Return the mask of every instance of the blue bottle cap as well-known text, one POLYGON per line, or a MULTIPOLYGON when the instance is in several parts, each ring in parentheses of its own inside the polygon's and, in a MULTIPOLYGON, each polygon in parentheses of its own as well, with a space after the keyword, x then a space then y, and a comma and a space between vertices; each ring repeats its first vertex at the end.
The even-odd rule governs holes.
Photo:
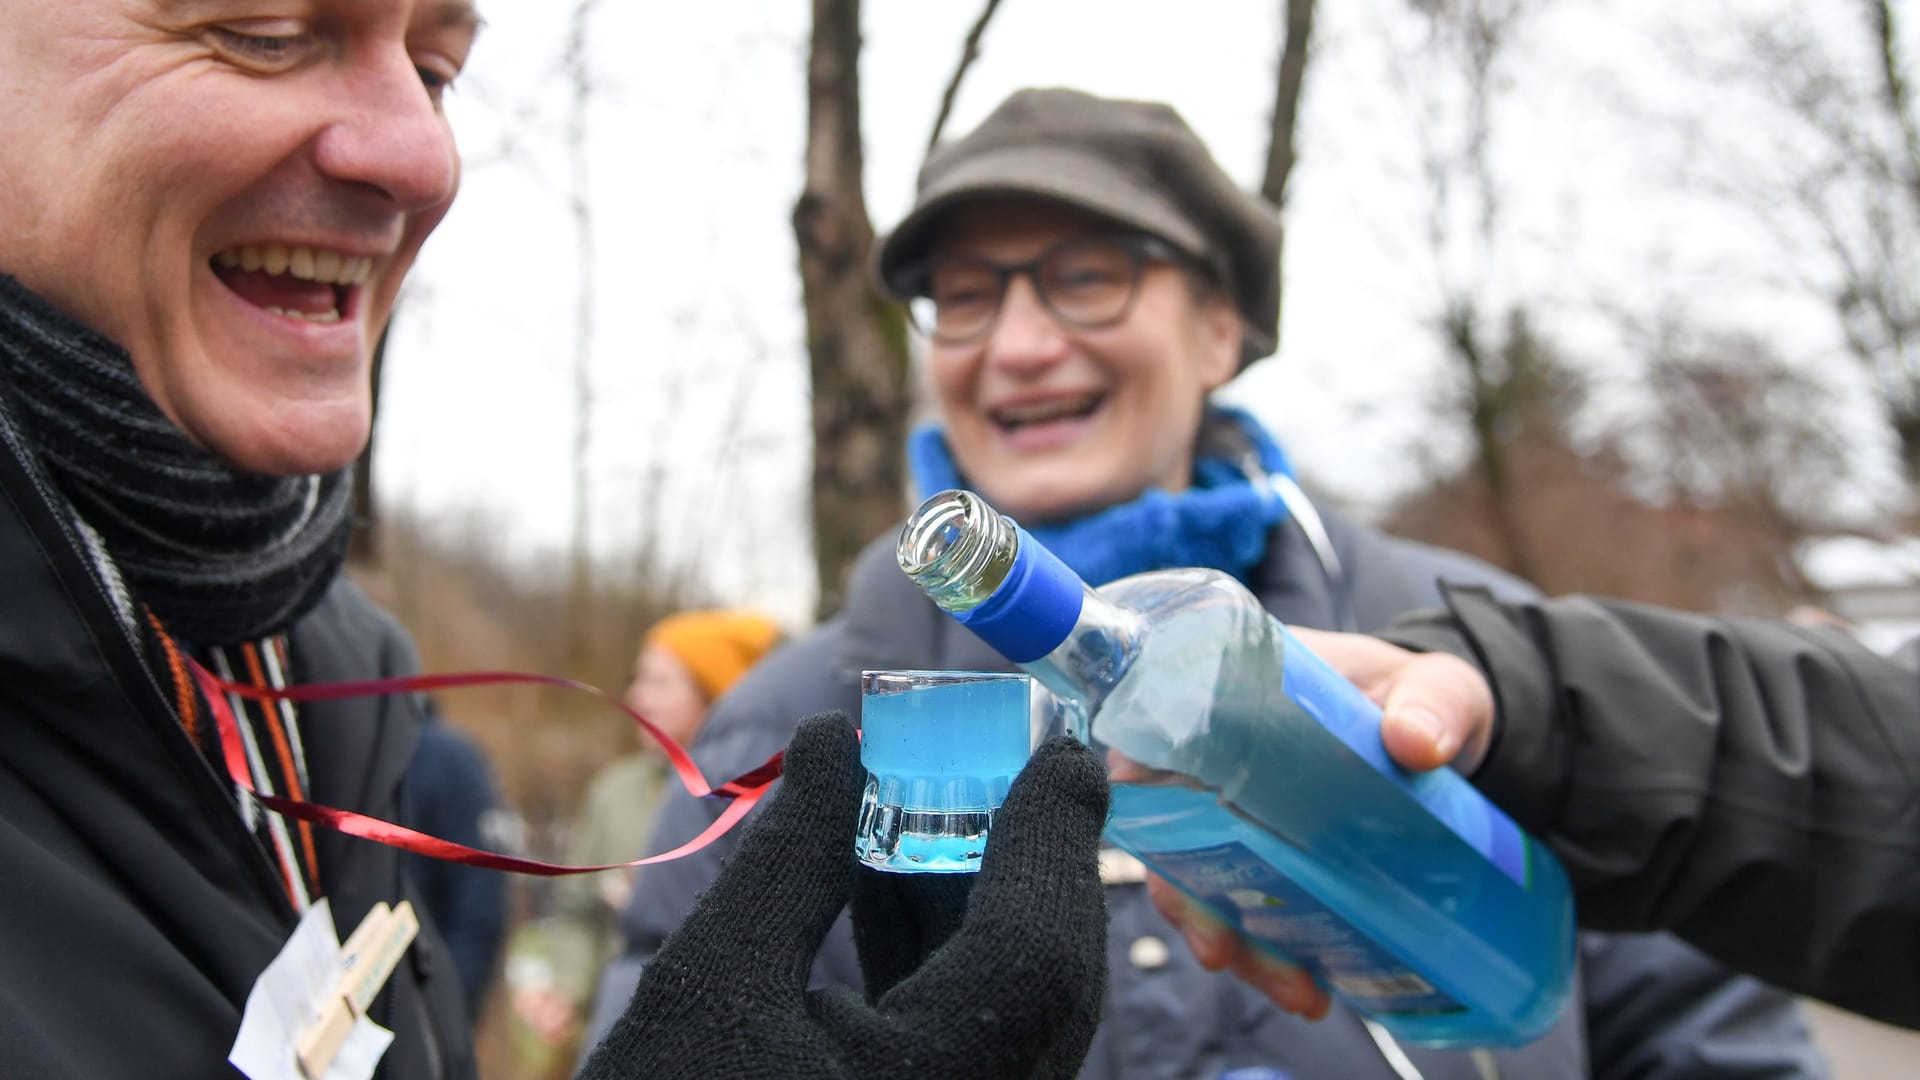
POLYGON ((1065 641, 1080 616, 1086 586, 1076 573, 1016 523, 1018 542, 1013 565, 1002 582, 989 598, 971 610, 953 616, 1013 663, 1027 663, 1045 656, 1065 641))

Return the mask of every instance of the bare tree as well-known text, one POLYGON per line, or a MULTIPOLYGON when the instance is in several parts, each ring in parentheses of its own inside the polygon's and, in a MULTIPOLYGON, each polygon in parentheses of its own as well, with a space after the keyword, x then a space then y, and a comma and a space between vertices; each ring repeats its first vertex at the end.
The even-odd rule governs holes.
POLYGON ((1861 0, 1880 75, 1880 101, 1899 133, 1905 159, 1899 161, 1896 181, 1903 181, 1916 209, 1920 211, 1920 118, 1916 118, 1905 73, 1905 65, 1899 51, 1900 36, 1893 0, 1861 0))
POLYGON ((960 59, 943 93, 939 110, 929 136, 927 147, 930 152, 940 141, 965 75, 979 56, 981 40, 1001 0, 986 0, 983 9, 965 38, 960 59))
MULTIPOLYGON (((1260 192, 1280 212, 1282 225, 1281 243, 1275 257, 1284 264, 1284 230, 1287 188, 1296 160, 1296 140, 1299 111, 1308 60, 1315 4, 1315 0, 1284 0, 1283 37, 1276 78, 1275 101, 1270 123, 1269 143, 1260 192)), ((1284 278, 1282 274, 1281 305, 1284 312, 1284 278)))
POLYGON ((594 231, 590 184, 588 115, 595 91, 589 47, 589 23, 598 0, 577 0, 570 15, 563 61, 569 92, 569 108, 564 128, 570 179, 567 203, 574 226, 577 279, 575 291, 573 376, 575 427, 572 454, 573 518, 569 574, 569 594, 573 613, 569 654, 577 667, 590 653, 588 610, 594 591, 591 546, 591 470, 593 382, 591 360, 595 314, 594 231))
POLYGON ((1315 6, 1314 0, 1284 0, 1283 38, 1277 71, 1275 101, 1271 117, 1269 143, 1260 191, 1269 202, 1284 210, 1288 183, 1296 161, 1296 140, 1299 110, 1308 61, 1315 6))
POLYGON ((837 609, 843 594, 846 571, 863 545, 897 522, 904 498, 903 446, 906 428, 908 355, 905 312, 877 292, 866 273, 875 234, 864 202, 859 69, 860 7, 858 0, 815 0, 807 68, 807 134, 804 189, 791 214, 799 255, 812 387, 813 462, 812 519, 821 613, 837 609))
POLYGON ((1640 432, 1656 444, 1670 495, 1701 505, 1715 505, 1732 516, 1768 558, 1779 581, 1795 594, 1810 598, 1813 589, 1799 565, 1798 548, 1802 542, 1831 528, 1824 514, 1831 489, 1848 473, 1848 453, 1824 420, 1829 395, 1817 381, 1796 369, 1760 338, 1750 334, 1695 334, 1670 322, 1649 345, 1651 407, 1640 432))
MULTIPOLYGON (((1916 118, 1900 53, 1894 0, 1862 0, 1873 49, 1879 63, 1881 108, 1899 135, 1900 153, 1889 154, 1889 181, 1906 189, 1916 215, 1909 223, 1920 222, 1920 119, 1916 118)), ((1895 360, 1907 383, 1897 399, 1890 397, 1889 419, 1899 440, 1910 483, 1920 484, 1920 356, 1914 355, 1920 345, 1920 310, 1911 290, 1903 296, 1904 310, 1897 310, 1884 297, 1872 316, 1885 328, 1896 355, 1895 360)), ((1920 243, 1909 231, 1905 237, 1909 256, 1920 243)), ((1916 259, 1905 260, 1904 271, 1914 271, 1916 259)))
POLYGON ((1788 287, 1827 305, 1845 349, 1870 376, 1899 446, 1909 483, 1920 483, 1920 136, 1899 57, 1892 0, 1861 0, 1853 18, 1822 23, 1811 9, 1717 25, 1704 40, 1676 40, 1676 62, 1761 110, 1763 136, 1727 131, 1716 115, 1685 117, 1681 126, 1690 147, 1685 175, 1709 195, 1751 216, 1773 238, 1788 287))
POLYGON ((1521 334, 1527 323, 1524 308, 1496 300, 1491 287, 1492 268, 1501 237, 1501 198, 1493 163, 1495 97, 1503 54, 1525 19, 1533 14, 1534 0, 1408 0, 1410 9, 1426 23, 1427 42, 1420 60, 1424 77, 1402 75, 1402 92, 1419 99, 1432 121, 1421 125, 1421 169, 1428 185, 1427 238, 1437 276, 1440 308, 1434 320, 1446 356, 1456 365, 1451 385, 1444 395, 1445 415, 1461 422, 1469 439, 1475 468, 1484 486, 1487 513, 1501 549, 1493 560, 1527 577, 1533 568, 1503 430, 1511 423, 1512 385, 1526 375, 1512 366, 1514 358, 1527 356, 1533 344, 1521 334), (1449 107, 1440 86, 1459 88, 1458 115, 1440 115, 1449 107), (1472 222, 1467 236, 1459 236, 1461 220, 1472 222))

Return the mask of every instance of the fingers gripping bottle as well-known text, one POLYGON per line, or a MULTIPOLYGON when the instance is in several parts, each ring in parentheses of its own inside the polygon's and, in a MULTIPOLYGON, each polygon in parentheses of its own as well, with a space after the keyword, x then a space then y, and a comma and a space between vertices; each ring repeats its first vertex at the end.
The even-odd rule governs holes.
POLYGON ((1567 880, 1556 858, 1450 769, 1411 775, 1388 760, 1379 737, 1380 712, 1364 695, 1304 647, 1228 574, 1197 569, 1159 571, 1121 579, 1095 591, 1022 529, 969 491, 945 491, 930 498, 909 518, 896 552, 902 569, 941 607, 1068 702, 1070 734, 1174 775, 1176 782, 1115 784, 1106 835, 1262 947, 1314 974, 1331 993, 1409 1042, 1440 1046, 1519 1045, 1544 1033, 1568 998, 1576 935, 1567 880))

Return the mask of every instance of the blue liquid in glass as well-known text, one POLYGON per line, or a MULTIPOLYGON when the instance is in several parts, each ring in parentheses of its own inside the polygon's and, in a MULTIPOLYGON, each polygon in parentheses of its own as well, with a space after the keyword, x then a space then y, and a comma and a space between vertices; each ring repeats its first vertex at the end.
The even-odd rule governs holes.
POLYGON ((862 760, 869 773, 856 836, 856 854, 863 862, 878 869, 902 872, 966 872, 976 870, 985 850, 990 825, 1015 776, 1028 760, 1033 740, 1028 677, 1001 673, 877 672, 867 674, 862 701, 862 760))

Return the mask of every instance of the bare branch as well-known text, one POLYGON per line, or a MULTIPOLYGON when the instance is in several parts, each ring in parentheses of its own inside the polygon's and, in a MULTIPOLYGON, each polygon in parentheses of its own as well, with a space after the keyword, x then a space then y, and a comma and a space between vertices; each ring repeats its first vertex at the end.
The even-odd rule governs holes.
POLYGON ((1891 0, 1865 0, 1869 25, 1872 33, 1882 81, 1881 91, 1891 118, 1900 132, 1906 154, 1904 185, 1915 202, 1916 209, 1920 209, 1920 122, 1915 121, 1898 51, 1896 18, 1891 0))
POLYGON ((1260 191, 1275 206, 1284 209, 1287 184, 1296 159, 1295 139, 1299 106, 1308 58, 1315 4, 1313 0, 1285 0, 1285 22, 1272 119, 1270 140, 1260 191))
POLYGON ((940 107, 927 144, 929 152, 938 144, 948 121, 960 87, 966 73, 979 56, 979 46, 985 31, 1001 0, 986 0, 984 7, 965 39, 962 54, 943 94, 940 107))
POLYGON ((590 644, 584 637, 588 629, 587 609, 593 594, 591 548, 591 506, 592 388, 591 355, 594 320, 595 264, 594 228, 588 167, 589 157, 588 115, 594 92, 588 34, 589 18, 598 0, 577 0, 571 16, 563 60, 570 92, 565 131, 569 171, 569 209, 574 225, 577 278, 575 299, 573 388, 575 423, 572 458, 573 508, 570 571, 570 598, 573 611, 570 656, 575 670, 590 656, 590 644))
MULTIPOLYGON (((1295 143, 1300 101, 1308 59, 1315 0, 1284 0, 1284 24, 1267 156, 1260 192, 1284 216, 1286 188, 1296 160, 1295 143)), ((1284 235, 1282 231, 1280 249, 1275 256, 1284 264, 1284 235)), ((1283 308, 1285 299, 1284 278, 1282 273, 1280 299, 1283 308)))

